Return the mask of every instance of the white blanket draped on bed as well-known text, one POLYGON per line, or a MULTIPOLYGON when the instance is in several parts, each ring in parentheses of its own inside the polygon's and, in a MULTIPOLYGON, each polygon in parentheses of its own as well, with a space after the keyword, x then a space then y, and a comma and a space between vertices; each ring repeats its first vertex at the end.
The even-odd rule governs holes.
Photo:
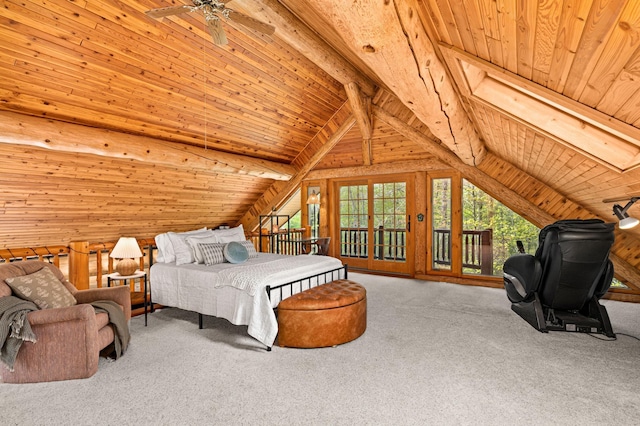
POLYGON ((280 299, 269 300, 264 287, 286 283, 326 271, 338 268, 342 266, 339 260, 328 256, 286 256, 261 253, 257 259, 251 259, 241 265, 225 263, 220 265, 207 266, 202 264, 175 265, 175 263, 156 263, 151 267, 150 278, 153 302, 203 314, 224 318, 236 325, 248 325, 248 334, 267 346, 272 346, 277 334, 277 322, 273 309, 280 299), (243 278, 241 273, 242 269, 250 271, 247 279, 243 278), (284 264, 289 267, 282 269, 284 264))
POLYGON ((312 268, 318 265, 318 257, 305 255, 292 258, 287 258, 264 263, 250 264, 242 264, 232 268, 225 269, 220 272, 218 281, 216 286, 231 286, 246 292, 253 297, 258 289, 263 289, 270 283, 284 283, 292 281, 289 277, 302 273, 306 273, 312 268))

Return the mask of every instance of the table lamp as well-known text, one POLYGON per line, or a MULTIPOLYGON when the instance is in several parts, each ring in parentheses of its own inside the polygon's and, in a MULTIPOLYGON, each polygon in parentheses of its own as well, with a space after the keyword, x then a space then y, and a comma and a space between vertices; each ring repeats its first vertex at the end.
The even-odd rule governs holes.
POLYGON ((138 263, 135 259, 142 257, 142 253, 136 239, 132 237, 121 237, 118 241, 110 254, 111 259, 112 258, 120 259, 115 269, 120 275, 125 276, 133 275, 138 268, 138 263))

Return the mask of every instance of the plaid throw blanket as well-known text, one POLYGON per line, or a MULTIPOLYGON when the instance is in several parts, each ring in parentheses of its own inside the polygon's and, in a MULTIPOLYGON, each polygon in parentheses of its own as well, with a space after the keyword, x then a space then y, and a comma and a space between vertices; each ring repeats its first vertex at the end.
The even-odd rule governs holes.
POLYGON ((36 336, 32 331, 26 315, 31 311, 38 310, 37 306, 33 303, 14 296, 7 296, 0 298, 0 360, 10 371, 14 371, 14 365, 19 349, 24 341, 36 342, 36 336))

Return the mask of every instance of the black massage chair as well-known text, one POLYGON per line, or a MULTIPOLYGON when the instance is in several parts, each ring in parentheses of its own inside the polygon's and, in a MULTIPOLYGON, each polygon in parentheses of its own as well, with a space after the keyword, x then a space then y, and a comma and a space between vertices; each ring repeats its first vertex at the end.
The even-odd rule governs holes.
POLYGON ((519 254, 509 257, 504 265, 504 285, 513 310, 536 329, 542 332, 554 330, 604 334, 609 337, 615 337, 606 309, 598 301, 608 290, 611 284, 614 272, 613 265, 609 258, 610 249, 614 241, 614 224, 595 219, 589 220, 562 220, 547 226, 540 231, 538 248, 534 256, 529 254, 519 254))

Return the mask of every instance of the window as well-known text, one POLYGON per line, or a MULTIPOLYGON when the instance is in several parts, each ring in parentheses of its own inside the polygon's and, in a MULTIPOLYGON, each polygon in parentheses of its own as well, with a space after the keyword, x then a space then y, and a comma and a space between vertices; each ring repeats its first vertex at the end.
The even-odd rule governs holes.
POLYGON ((462 203, 463 220, 462 245, 462 273, 467 274, 502 276, 502 267, 506 259, 517 252, 517 241, 521 241, 527 253, 534 254, 537 248, 539 229, 535 226, 490 196, 467 180, 463 178, 462 203))
POLYGON ((374 236, 374 255, 375 259, 399 262, 406 261, 406 228, 407 224, 406 193, 406 182, 388 182, 386 183, 374 183, 373 188, 374 236))
POLYGON ((451 210, 451 178, 432 178, 431 193, 432 217, 431 217, 433 233, 432 244, 432 270, 451 270, 451 233, 452 227, 451 210))
POLYGON ((341 186, 339 195, 340 223, 340 253, 342 257, 368 258, 368 245, 367 241, 368 233, 368 187, 365 183, 364 185, 355 185, 341 186))
POLYGON ((350 267, 398 273, 411 273, 414 259, 410 249, 411 242, 410 233, 411 202, 406 195, 413 193, 414 187, 410 176, 404 175, 380 176, 354 181, 336 181, 336 189, 338 210, 336 211, 340 227, 338 236, 341 260, 350 267))

